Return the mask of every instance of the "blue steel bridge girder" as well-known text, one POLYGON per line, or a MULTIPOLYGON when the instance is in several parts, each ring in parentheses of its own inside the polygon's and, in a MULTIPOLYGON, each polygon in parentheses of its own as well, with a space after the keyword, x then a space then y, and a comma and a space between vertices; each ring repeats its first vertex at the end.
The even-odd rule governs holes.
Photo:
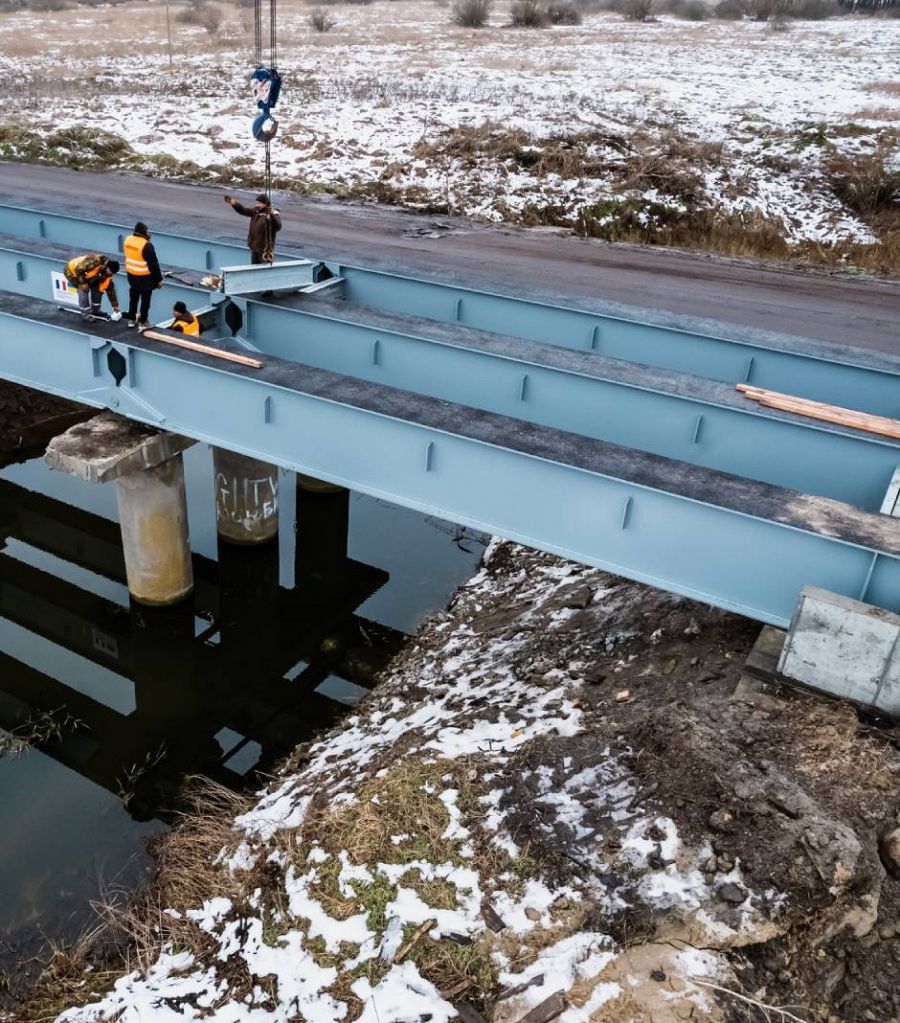
MULTIPOLYGON (((236 299, 242 313, 241 340, 251 349, 322 369, 501 414, 845 502, 873 511, 878 510, 900 459, 900 445, 883 437, 761 408, 726 385, 528 342, 433 324, 428 337, 408 332, 422 321, 374 314, 372 323, 359 321, 359 310, 343 308, 341 304, 288 306, 236 299)), ((0 249, 0 288, 43 299, 49 296, 49 272, 59 266, 59 259, 0 249)), ((174 282, 164 290, 166 317, 172 302, 182 300, 196 311, 209 301, 211 292, 174 282)), ((222 322, 221 336, 231 333, 222 322)))
MULTIPOLYGON (((400 311, 446 323, 456 323, 552 345, 732 383, 742 382, 881 415, 900 417, 900 357, 796 338, 768 339, 765 344, 705 335, 686 330, 635 321, 584 308, 566 307, 395 274, 328 262, 329 271, 344 279, 343 291, 349 302, 389 311, 400 311)), ((125 227, 0 204, 0 233, 110 252, 119 251, 125 227)), ((245 260, 246 249, 230 243, 201 241, 175 234, 156 232, 153 239, 164 264, 206 271, 245 260)))
POLYGON ((0 367, 5 378, 98 406, 116 406, 126 415, 459 523, 485 530, 779 626, 787 626, 802 586, 814 585, 900 612, 900 538, 893 520, 814 498, 610 446, 603 443, 269 358, 261 370, 222 368, 227 364, 198 354, 171 355, 113 325, 96 325, 91 335, 68 328, 63 314, 50 308, 39 322, 33 301, 17 300, 30 316, 15 315, 16 301, 6 296, 0 316, 0 367), (107 363, 114 350, 128 369, 120 387, 115 386, 107 363))

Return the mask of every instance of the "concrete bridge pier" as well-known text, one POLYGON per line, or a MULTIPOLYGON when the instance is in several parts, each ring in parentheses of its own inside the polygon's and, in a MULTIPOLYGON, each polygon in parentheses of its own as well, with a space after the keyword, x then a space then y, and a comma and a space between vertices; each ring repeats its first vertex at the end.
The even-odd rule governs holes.
POLYGON ((118 507, 128 587, 132 598, 139 603, 154 606, 177 604, 192 593, 193 583, 182 450, 193 444, 192 440, 136 423, 108 412, 73 427, 50 442, 44 459, 54 468, 94 483, 116 482, 118 507))
POLYGON ((180 602, 193 591, 193 579, 190 552, 183 457, 180 453, 162 464, 117 479, 117 500, 129 590, 134 599, 140 603, 160 606, 180 602))
POLYGON ((250 545, 265 543, 277 537, 279 521, 278 510, 278 467, 269 463, 224 449, 214 448, 214 460, 217 531, 220 538, 228 543, 250 545))

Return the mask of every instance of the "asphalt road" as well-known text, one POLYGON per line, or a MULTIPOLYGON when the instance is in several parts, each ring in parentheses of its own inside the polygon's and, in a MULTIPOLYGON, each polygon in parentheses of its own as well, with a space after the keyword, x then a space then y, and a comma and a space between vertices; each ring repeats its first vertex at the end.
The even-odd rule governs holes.
MULTIPOLYGON (((900 354, 900 282, 847 277, 763 267, 753 263, 650 247, 623 246, 579 239, 554 231, 486 227, 451 217, 422 217, 396 209, 284 194, 276 199, 286 222, 281 241, 306 255, 449 280, 463 280, 490 289, 534 297, 601 301, 610 311, 717 332, 716 324, 725 324, 730 335, 763 338, 765 332, 796 335, 900 354)), ((49 167, 0 162, 0 202, 36 207, 130 225, 136 218, 146 221, 153 229, 242 241, 246 222, 221 202, 222 190, 153 180, 126 173, 94 174, 49 167)))

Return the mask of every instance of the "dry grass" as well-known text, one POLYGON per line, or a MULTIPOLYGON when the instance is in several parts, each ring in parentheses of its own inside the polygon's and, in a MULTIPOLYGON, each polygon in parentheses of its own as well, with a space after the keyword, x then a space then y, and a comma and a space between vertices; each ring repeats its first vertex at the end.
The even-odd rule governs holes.
POLYGON ((880 107, 867 107, 854 112, 851 117, 855 120, 885 122, 893 122, 900 121, 900 108, 882 106, 880 107))
MULTIPOLYGON (((220 850, 232 851, 242 838, 231 822, 248 809, 253 800, 206 781, 193 792, 191 802, 177 826, 156 844, 157 868, 151 889, 132 898, 112 892, 99 909, 99 925, 74 948, 55 951, 33 997, 17 1017, 17 1023, 48 1023, 62 1008, 91 1001, 125 971, 149 969, 164 946, 189 951, 206 965, 215 961, 215 942, 183 914, 214 896, 231 899, 236 911, 262 916, 264 940, 275 945, 293 922, 287 913, 283 868, 265 862, 248 871, 232 872, 221 863, 220 850), (250 909, 248 899, 257 888, 262 892, 260 908, 250 909), (92 966, 87 985, 84 970, 92 966)), ((376 870, 379 863, 405 864, 420 860, 475 868, 484 879, 508 872, 512 892, 534 868, 527 860, 513 862, 491 843, 475 841, 475 857, 461 857, 459 842, 444 837, 451 816, 438 794, 450 787, 458 790, 457 806, 471 828, 484 811, 477 799, 479 770, 474 761, 427 763, 409 756, 380 778, 371 777, 360 785, 354 805, 333 807, 315 799, 300 830, 279 832, 276 845, 299 873, 309 870, 308 855, 314 846, 329 857, 318 864, 310 892, 333 918, 340 920, 363 911, 377 935, 387 927, 386 907, 397 896, 397 886, 376 870), (366 866, 373 876, 372 882, 352 881, 350 896, 339 884, 342 849, 352 863, 366 866), (409 836, 399 844, 391 839, 401 832, 409 836)), ((407 953, 422 975, 444 993, 462 993, 477 1006, 489 1008, 498 990, 497 968, 491 957, 494 939, 489 935, 467 944, 433 939, 422 933, 407 953)), ((350 971, 340 968, 359 949, 343 944, 340 954, 329 953, 319 938, 307 945, 322 965, 338 967, 339 974, 331 992, 349 1005, 351 1020, 363 1009, 350 987, 363 974, 375 985, 391 966, 377 957, 350 971)), ((459 904, 456 885, 439 877, 424 877, 413 867, 401 881, 433 909, 453 909, 459 904)), ((255 982, 235 956, 218 969, 233 998, 249 992, 255 982)), ((418 928, 406 924, 403 941, 408 941, 418 928)), ((539 935, 528 938, 539 949, 539 935)))
POLYGON ((851 210, 874 227, 892 228, 900 214, 900 169, 891 163, 893 154, 889 144, 884 143, 869 154, 858 154, 850 155, 835 153, 826 163, 825 172, 838 198, 851 210))
MULTIPOLYGON (((281 850, 300 872, 308 870, 308 856, 314 847, 329 856, 319 864, 310 891, 331 916, 339 920, 364 911, 369 928, 380 935, 387 926, 386 907, 397 896, 397 887, 376 869, 379 864, 407 864, 419 861, 475 868, 482 877, 494 877, 513 866, 507 855, 489 843, 476 843, 474 858, 461 858, 458 841, 444 837, 451 816, 438 794, 452 787, 458 791, 457 804, 465 823, 483 812, 477 801, 477 771, 473 761, 427 763, 416 757, 405 758, 382 777, 371 777, 357 788, 357 802, 335 808, 314 801, 298 834, 281 834, 281 850), (342 867, 337 855, 344 851, 351 864, 365 866, 373 875, 372 881, 351 880, 352 896, 341 890, 338 879, 342 867), (400 833, 408 836, 401 842, 391 840, 400 833)), ((497 989, 496 966, 490 958, 490 946, 480 939, 464 945, 420 935, 408 954, 422 975, 445 993, 465 988, 469 999, 482 1006, 489 1004, 497 989)), ((403 877, 403 885, 415 891, 425 904, 437 910, 458 907, 457 886, 442 878, 425 878, 414 867, 403 877)), ((349 1003, 352 1019, 363 1009, 350 987, 363 972, 374 985, 391 965, 376 958, 359 970, 341 972, 332 990, 335 996, 349 1003)), ((321 945, 315 952, 322 965, 337 966, 357 949, 346 948, 341 956, 329 955, 321 945)), ((404 942, 411 939, 417 926, 405 925, 404 942)), ((514 874, 523 876, 523 864, 516 864, 514 874)))
POLYGON ((866 92, 877 92, 889 95, 900 96, 900 81, 891 80, 893 81, 883 81, 871 83, 864 87, 866 92))
POLYGON ((133 894, 109 890, 102 903, 96 905, 97 923, 72 945, 54 947, 30 999, 17 1010, 16 1023, 47 1023, 65 1008, 86 1003, 108 988, 116 978, 135 969, 145 972, 156 960, 163 946, 169 944, 177 950, 189 950, 201 957, 210 953, 211 941, 188 920, 164 913, 165 908, 194 909, 214 893, 242 902, 259 882, 258 874, 236 875, 214 862, 221 848, 235 846, 234 817, 246 811, 253 802, 252 797, 236 793, 206 779, 197 781, 186 797, 186 807, 174 829, 155 843, 156 868, 152 882, 145 891, 133 894))

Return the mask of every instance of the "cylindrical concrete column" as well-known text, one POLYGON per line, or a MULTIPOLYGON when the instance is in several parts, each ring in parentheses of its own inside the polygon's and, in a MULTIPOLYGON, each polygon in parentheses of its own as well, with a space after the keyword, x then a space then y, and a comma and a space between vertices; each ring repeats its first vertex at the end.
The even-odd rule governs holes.
POLYGON ((144 604, 162 606, 176 603, 189 595, 193 588, 193 580, 189 541, 183 457, 179 454, 157 466, 119 478, 116 482, 119 514, 129 592, 136 601, 144 604))
POLYGON ((215 492, 218 536, 227 542, 249 545, 263 543, 276 537, 278 532, 278 469, 274 465, 220 448, 214 448, 215 492))

